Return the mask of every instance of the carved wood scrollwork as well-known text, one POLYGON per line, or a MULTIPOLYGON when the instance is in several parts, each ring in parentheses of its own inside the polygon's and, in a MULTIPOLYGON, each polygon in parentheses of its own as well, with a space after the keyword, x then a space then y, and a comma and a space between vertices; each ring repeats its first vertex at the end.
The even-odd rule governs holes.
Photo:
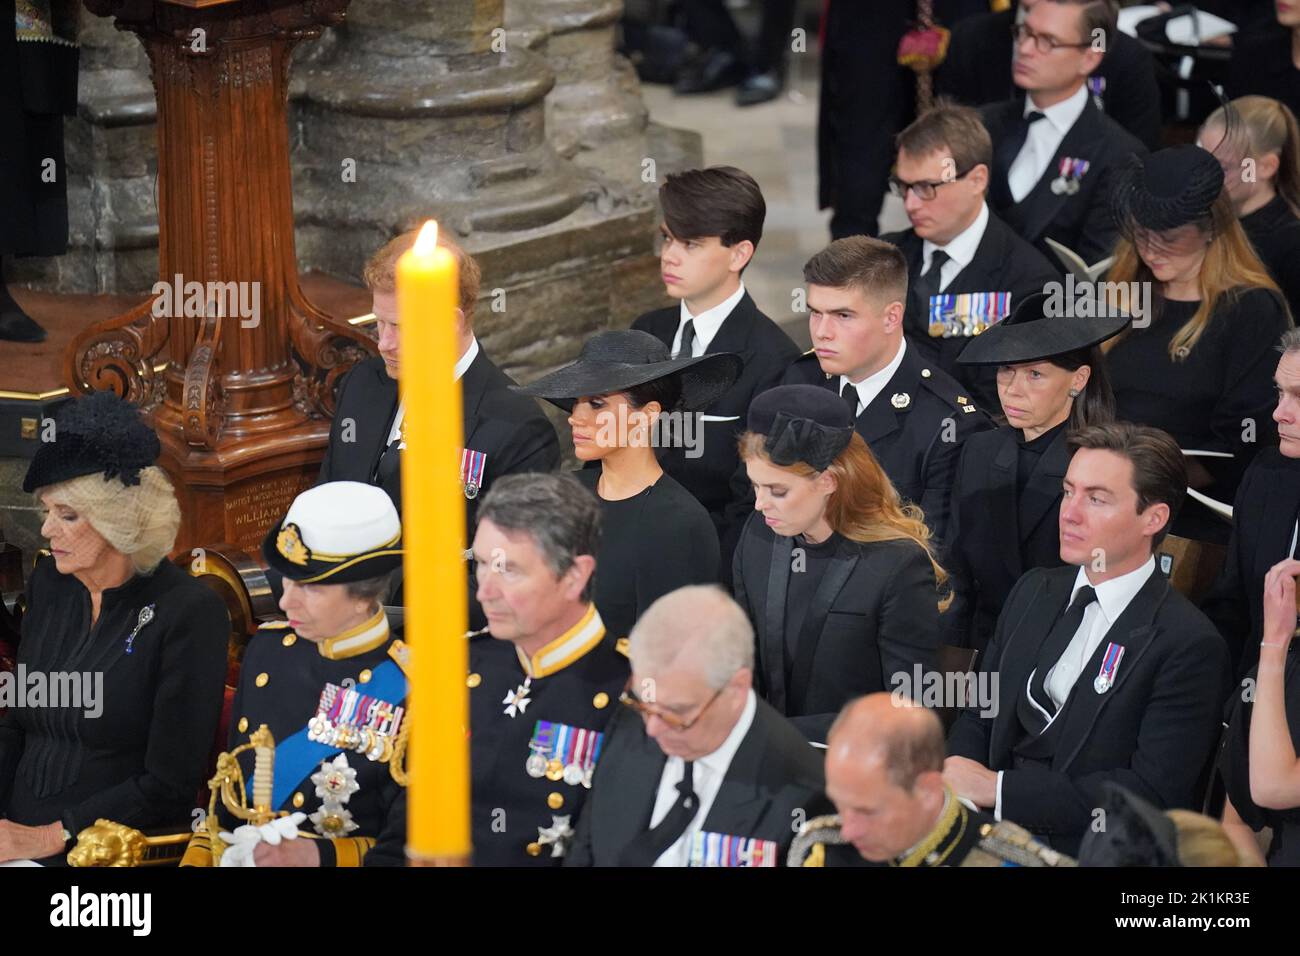
POLYGON ((186 370, 183 387, 183 414, 182 418, 185 441, 192 447, 212 450, 216 448, 224 418, 225 401, 217 358, 221 339, 222 320, 220 316, 209 316, 204 319, 186 370))
POLYGON ((122 315, 84 331, 75 338, 65 354, 64 378, 78 391, 109 390, 133 403, 147 408, 155 403, 159 394, 154 368, 157 356, 167 341, 168 322, 153 315, 152 298, 122 315))
POLYGON ((299 369, 294 385, 294 401, 299 410, 313 418, 332 419, 335 411, 336 388, 341 377, 357 363, 376 354, 375 344, 365 333, 322 313, 309 302, 295 282, 290 289, 290 302, 293 314, 289 324, 291 344, 299 369))

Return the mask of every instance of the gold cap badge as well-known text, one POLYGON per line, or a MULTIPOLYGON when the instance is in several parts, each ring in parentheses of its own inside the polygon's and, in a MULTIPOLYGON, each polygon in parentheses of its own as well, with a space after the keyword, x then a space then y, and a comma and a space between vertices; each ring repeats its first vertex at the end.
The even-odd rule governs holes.
POLYGON ((303 543, 297 525, 293 523, 288 523, 280 530, 276 540, 276 548, 283 557, 292 563, 304 567, 310 559, 311 555, 310 549, 303 543))

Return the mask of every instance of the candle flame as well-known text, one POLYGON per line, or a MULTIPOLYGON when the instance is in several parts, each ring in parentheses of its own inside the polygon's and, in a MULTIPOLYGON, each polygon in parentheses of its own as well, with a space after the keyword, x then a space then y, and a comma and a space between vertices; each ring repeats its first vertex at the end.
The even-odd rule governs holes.
POLYGON ((428 220, 421 228, 414 245, 414 252, 420 256, 426 256, 433 252, 437 244, 438 232, 438 223, 433 220, 428 220))

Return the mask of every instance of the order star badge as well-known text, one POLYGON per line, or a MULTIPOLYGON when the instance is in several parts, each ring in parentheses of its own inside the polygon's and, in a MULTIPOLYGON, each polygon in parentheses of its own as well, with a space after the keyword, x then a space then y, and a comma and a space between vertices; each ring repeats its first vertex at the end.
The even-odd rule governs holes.
POLYGON ((572 838, 575 832, 570 825, 571 815, 553 815, 553 822, 551 827, 538 827, 538 843, 545 845, 550 844, 552 848, 552 857, 564 857, 567 841, 572 838))
POLYGON ((531 682, 531 677, 526 677, 525 681, 513 691, 506 694, 502 702, 505 706, 504 713, 511 718, 523 713, 531 701, 529 697, 531 682))

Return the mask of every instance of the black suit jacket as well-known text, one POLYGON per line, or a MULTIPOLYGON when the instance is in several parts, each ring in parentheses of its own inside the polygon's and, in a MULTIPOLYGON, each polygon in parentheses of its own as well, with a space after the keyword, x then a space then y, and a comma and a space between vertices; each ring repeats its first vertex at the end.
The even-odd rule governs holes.
POLYGON ((963 446, 954 487, 946 566, 955 598, 943 618, 943 643, 983 650, 991 639, 1002 607, 1017 581, 1032 567, 1060 567, 1058 519, 1063 480, 1070 460, 1065 431, 1059 432, 1042 454, 1022 493, 1017 486, 1020 432, 1008 425, 974 435, 963 446))
MULTIPOLYGON (((702 441, 700 457, 688 458, 684 448, 661 449, 659 457, 664 470, 704 505, 716 527, 721 547, 723 575, 729 573, 730 560, 741 525, 753 506, 753 493, 737 453, 737 439, 745 429, 749 404, 760 393, 778 384, 784 371, 800 352, 781 327, 760 311, 746 292, 709 344, 705 354, 731 352, 740 355, 744 364, 739 379, 701 413, 706 417, 697 427, 696 436, 702 441)), ((679 304, 642 315, 631 327, 650 333, 671 349, 680 322, 679 304)))
MULTIPOLYGON (((980 106, 1013 97, 1023 100, 1023 92, 1015 86, 1012 76, 1013 45, 1011 32, 1015 3, 1009 9, 970 17, 953 26, 948 53, 936 76, 936 89, 939 94, 973 106, 980 106)), ((1091 77, 1105 81, 1101 96, 1104 112, 1151 150, 1161 148, 1161 103, 1154 56, 1141 41, 1117 30, 1103 61, 1091 77)))
MULTIPOLYGON (((942 550, 946 541, 949 501, 961 444, 970 434, 993 427, 991 422, 970 399, 962 385, 926 361, 909 345, 897 371, 874 401, 857 416, 855 427, 882 466, 901 497, 921 507, 936 547, 942 550)), ((793 364, 786 373, 781 384, 815 384, 839 393, 839 376, 828 377, 822 370, 814 353, 810 351, 793 364)))
MULTIPOLYGON (((1047 284, 1062 280, 1061 270, 990 211, 987 227, 971 262, 957 274, 944 290, 943 294, 1010 292, 1012 309, 1027 296, 1042 291, 1047 284)), ((929 304, 917 290, 916 283, 923 269, 923 240, 909 229, 880 237, 899 248, 907 258, 909 285, 904 324, 906 336, 926 361, 935 364, 962 384, 983 408, 996 409, 999 403, 996 387, 996 373, 991 367, 965 366, 957 364, 957 358, 971 339, 967 337, 932 337, 929 333, 929 304)))
MULTIPOLYGON (((1133 156, 1147 153, 1143 144, 1097 108, 1090 98, 1078 119, 1065 136, 1041 178, 1020 202, 994 210, 1020 235, 1056 261, 1044 239, 1049 237, 1073 250, 1090 264, 1111 254, 1119 233, 1109 206, 1116 176, 1133 156), (1080 189, 1073 195, 1053 193, 1050 183, 1058 177, 1061 159, 1065 157, 1089 161, 1089 170, 1078 180, 1080 189)), ((1000 144, 1023 115, 1023 100, 1015 99, 987 105, 980 111, 992 139, 995 157, 1000 144)), ((1008 169, 995 162, 992 176, 1005 180, 1008 169)))
POLYGON ((812 741, 824 742, 831 723, 845 703, 856 696, 895 689, 900 674, 914 685, 917 665, 923 673, 935 670, 939 632, 938 591, 931 563, 921 547, 907 539, 864 544, 840 538, 836 553, 821 578, 796 636, 787 624, 787 591, 794 568, 795 539, 776 535, 756 512, 748 521, 735 556, 733 584, 735 598, 753 623, 756 637, 756 682, 759 693, 812 741), (794 649, 790 674, 786 673, 787 644, 794 649))
POLYGON ((1052 626, 1066 609, 1078 569, 1073 566, 1032 570, 1022 577, 1007 600, 979 673, 982 681, 997 676, 996 714, 982 718, 977 707, 962 711, 948 736, 948 754, 970 757, 995 771, 1002 771, 1002 815, 1045 837, 1054 848, 1070 854, 1094 819, 1093 809, 1104 805, 1103 781, 1122 785, 1160 808, 1199 808, 1210 759, 1220 733, 1221 718, 1230 683, 1227 648, 1209 620, 1172 587, 1157 568, 1099 644, 1056 719, 1062 722, 1049 766, 1013 767, 1013 750, 1024 734, 1017 710, 1033 670, 1056 663, 1039 659, 1041 647, 1052 626), (1113 687, 1098 694, 1093 685, 1109 642, 1125 647, 1113 687))
MULTIPOLYGON (((799 822, 830 811, 824 790, 823 758, 787 720, 760 699, 750 728, 733 757, 717 795, 701 828, 706 832, 773 841, 780 845, 780 858, 783 862, 799 822)), ((649 828, 666 757, 654 740, 646 735, 642 718, 624 709, 611 720, 592 786, 579 819, 574 840, 564 860, 564 866, 616 866, 626 845, 649 828)))
POLYGON ((1289 555, 1300 505, 1300 461, 1284 457, 1277 447, 1262 450, 1247 469, 1235 497, 1232 534, 1224 565, 1214 586, 1201 605, 1227 641, 1234 660, 1234 673, 1240 677, 1256 666, 1262 631, 1262 599, 1264 576, 1271 567, 1289 555))

